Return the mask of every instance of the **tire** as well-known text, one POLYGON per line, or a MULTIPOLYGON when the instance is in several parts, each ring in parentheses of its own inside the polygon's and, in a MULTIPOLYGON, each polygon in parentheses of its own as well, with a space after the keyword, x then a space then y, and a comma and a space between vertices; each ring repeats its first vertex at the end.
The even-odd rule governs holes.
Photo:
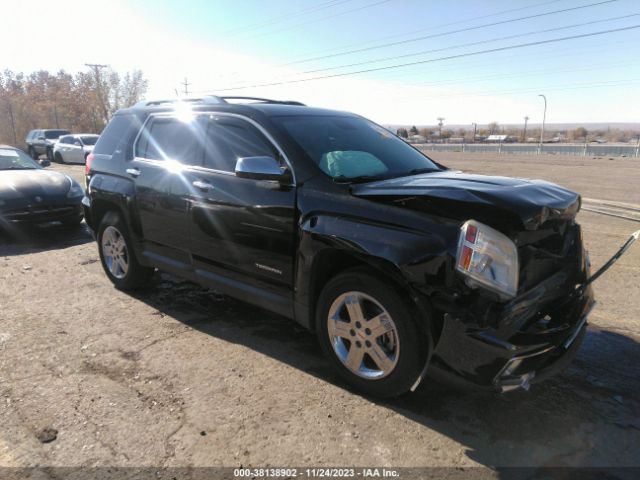
POLYGON ((33 147, 29 147, 28 152, 31 157, 32 158, 37 161, 39 159, 39 155, 38 155, 33 147))
POLYGON ((46 158, 51 162, 55 161, 54 160, 53 152, 51 148, 47 148, 46 151, 46 158))
POLYGON ((55 161, 59 163, 64 164, 65 162, 62 156, 59 152, 56 152, 54 155, 55 161))
POLYGON ((316 323, 319 341, 324 352, 342 378, 357 389, 367 394, 379 397, 395 397, 407 392, 416 381, 424 368, 431 344, 428 338, 418 332, 411 308, 395 288, 363 270, 358 269, 343 273, 330 280, 320 294, 316 311, 316 323), (360 311, 363 321, 357 320, 360 311))
POLYGON ((142 266, 138 261, 135 255, 131 238, 126 225, 120 216, 114 212, 109 212, 104 217, 99 226, 97 238, 100 258, 103 269, 116 288, 124 290, 131 290, 145 286, 149 281, 154 269, 142 266))

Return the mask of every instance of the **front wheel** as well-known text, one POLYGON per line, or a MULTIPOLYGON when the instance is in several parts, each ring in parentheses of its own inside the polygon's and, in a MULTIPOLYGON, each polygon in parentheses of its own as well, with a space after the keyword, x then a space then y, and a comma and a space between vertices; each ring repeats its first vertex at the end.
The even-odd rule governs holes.
POLYGON ((60 152, 55 152, 54 157, 56 162, 61 163, 59 164, 63 164, 65 163, 63 158, 60 152))
POLYGON ((152 268, 144 267, 137 261, 130 236, 126 225, 119 215, 114 212, 109 212, 101 222, 98 232, 97 239, 102 267, 113 284, 118 288, 124 290, 130 290, 141 287, 147 284, 153 272, 152 268))
POLYGON ((54 160, 53 152, 51 148, 47 148, 46 153, 46 158, 51 162, 55 161, 54 160))
POLYGON ((326 285, 319 298, 316 318, 319 340, 324 351, 340 375, 353 386, 365 393, 381 397, 394 397, 407 392, 416 381, 423 369, 429 352, 429 343, 416 327, 415 320, 407 303, 391 286, 371 275, 358 271, 351 271, 337 276, 326 285))
POLYGON ((32 158, 37 161, 39 159, 39 155, 38 155, 33 147, 29 147, 29 154, 31 157, 32 158))

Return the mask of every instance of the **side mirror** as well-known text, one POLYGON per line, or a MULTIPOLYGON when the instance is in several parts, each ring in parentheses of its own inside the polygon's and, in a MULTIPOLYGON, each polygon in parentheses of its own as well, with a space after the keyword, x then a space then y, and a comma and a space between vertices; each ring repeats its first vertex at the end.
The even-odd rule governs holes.
POLYGON ((40 140, 45 140, 45 137, 43 136, 38 136, 37 139, 40 140))
POLYGON ((74 143, 75 146, 82 146, 81 142, 79 140, 75 140, 74 143))
POLYGON ((237 177, 258 180, 274 180, 284 182, 291 181, 291 173, 288 169, 281 167, 279 163, 275 158, 267 156, 257 156, 240 158, 236 162, 235 173, 237 177))
POLYGON ((49 160, 45 159, 41 159, 37 162, 43 167, 48 167, 52 164, 51 163, 49 160))

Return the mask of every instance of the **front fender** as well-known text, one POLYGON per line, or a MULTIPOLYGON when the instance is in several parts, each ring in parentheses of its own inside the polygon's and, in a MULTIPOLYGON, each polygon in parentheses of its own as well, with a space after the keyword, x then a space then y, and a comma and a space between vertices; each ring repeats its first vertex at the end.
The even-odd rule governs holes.
POLYGON ((296 268, 296 319, 307 328, 314 329, 314 315, 316 298, 328 279, 341 270, 354 266, 365 265, 374 269, 397 285, 414 299, 417 285, 421 285, 438 275, 445 266, 446 260, 451 253, 450 235, 456 236, 458 227, 454 225, 436 225, 431 233, 350 217, 320 214, 310 216, 301 222, 299 251, 296 268))

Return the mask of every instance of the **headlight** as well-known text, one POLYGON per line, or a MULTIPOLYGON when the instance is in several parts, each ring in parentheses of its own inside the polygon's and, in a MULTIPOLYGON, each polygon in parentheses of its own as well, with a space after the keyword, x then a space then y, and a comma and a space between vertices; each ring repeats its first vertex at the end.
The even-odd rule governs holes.
POLYGON ((70 183, 71 183, 69 191, 67 194, 68 199, 69 198, 73 198, 77 197, 85 195, 84 194, 84 192, 81 186, 74 180, 69 177, 70 183))
POLYGON ((496 293, 503 299, 509 299, 515 297, 518 287, 518 254, 516 245, 505 235, 483 224, 470 219, 462 226, 458 243, 456 270, 467 277, 467 284, 472 287, 482 286, 496 293))

